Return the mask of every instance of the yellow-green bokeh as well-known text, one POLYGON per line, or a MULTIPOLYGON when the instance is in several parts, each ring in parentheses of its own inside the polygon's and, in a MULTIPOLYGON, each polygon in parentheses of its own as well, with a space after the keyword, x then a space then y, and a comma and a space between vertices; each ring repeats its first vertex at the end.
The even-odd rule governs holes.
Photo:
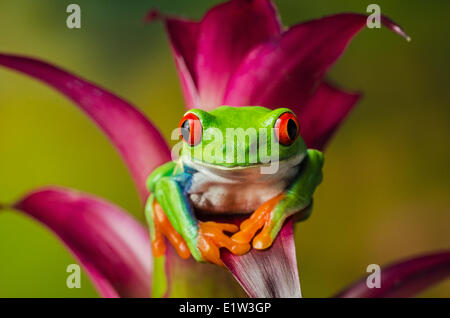
MULTIPOLYGON (((328 297, 364 274, 367 264, 384 264, 413 255, 450 247, 449 149, 450 117, 449 61, 450 51, 448 20, 450 1, 377 1, 382 11, 402 25, 412 37, 410 44, 385 29, 365 30, 353 41, 344 55, 331 71, 329 78, 346 88, 364 92, 364 98, 355 109, 327 149, 324 180, 316 195, 315 208, 310 219, 296 226, 297 250, 304 297, 328 297)), ((164 30, 158 22, 145 26, 141 19, 150 7, 187 17, 200 18, 207 9, 220 1, 200 1, 40 0, 2 0, 0 4, 0 51, 38 57, 68 69, 128 99, 144 111, 168 138, 183 112, 183 100, 164 30), (82 7, 82 27, 79 31, 65 27, 66 6, 74 2, 82 7)), ((68 186, 105 197, 125 208, 143 221, 139 201, 128 173, 116 152, 101 132, 69 101, 51 89, 23 75, 0 68, 0 202, 12 202, 30 189, 49 184, 68 186)), ((64 269, 75 260, 50 232, 32 220, 11 210, 0 214, 0 297, 91 297, 97 294, 84 275, 81 289, 68 289, 65 284, 67 274, 64 269)), ((285 25, 329 14, 348 11, 363 12, 371 1, 303 1, 275 0, 285 25)), ((424 296, 450 297, 450 283, 446 282, 426 292, 424 296)), ((211 277, 203 293, 197 284, 190 295, 204 295, 211 289, 215 295, 225 296, 211 277)), ((181 286, 178 295, 189 294, 189 286, 181 286)))

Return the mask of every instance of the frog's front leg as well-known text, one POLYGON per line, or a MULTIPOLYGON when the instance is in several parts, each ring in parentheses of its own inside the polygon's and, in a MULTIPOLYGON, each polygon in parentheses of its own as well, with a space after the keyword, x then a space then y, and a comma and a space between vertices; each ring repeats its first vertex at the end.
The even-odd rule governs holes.
POLYGON ((181 257, 185 259, 190 257, 190 253, 186 243, 180 234, 175 230, 157 201, 153 192, 156 184, 164 177, 169 176, 173 174, 177 166, 175 162, 171 161, 155 169, 147 180, 147 187, 151 192, 146 204, 145 213, 150 232, 150 236, 152 244, 152 250, 155 257, 162 257, 165 253, 165 242, 164 237, 166 237, 173 246, 179 255, 181 257))
POLYGON ((286 218, 302 210, 305 212, 302 216, 304 218, 308 217, 311 210, 312 198, 315 188, 320 184, 322 177, 323 156, 321 152, 316 150, 308 150, 306 158, 296 179, 283 193, 265 202, 246 220, 241 223, 239 232, 234 234, 232 238, 235 242, 244 243, 249 243, 253 238, 253 247, 257 249, 265 249, 271 246, 274 240, 278 234, 286 218), (256 232, 262 228, 259 234, 255 236, 256 232))
POLYGON ((154 202, 149 203, 152 213, 153 228, 155 233, 152 237, 154 250, 156 254, 164 248, 158 249, 158 244, 163 244, 162 235, 166 236, 175 247, 180 256, 185 257, 183 246, 184 241, 192 256, 198 261, 207 261, 222 265, 219 248, 225 247, 235 254, 245 254, 251 246, 247 243, 238 243, 233 241, 224 232, 235 233, 238 229, 237 225, 212 222, 202 222, 197 220, 194 214, 193 209, 187 197, 187 192, 191 182, 192 175, 187 172, 176 173, 172 168, 172 175, 155 171, 155 174, 159 174, 149 181, 149 188, 152 193, 154 202), (163 230, 158 232, 158 228, 163 230))

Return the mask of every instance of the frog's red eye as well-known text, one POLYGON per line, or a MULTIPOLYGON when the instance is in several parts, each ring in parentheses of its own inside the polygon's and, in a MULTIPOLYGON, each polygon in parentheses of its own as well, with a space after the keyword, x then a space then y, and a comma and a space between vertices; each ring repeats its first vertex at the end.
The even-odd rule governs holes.
POLYGON ((284 112, 286 113, 281 114, 277 120, 274 126, 275 129, 278 129, 277 137, 280 144, 287 146, 291 145, 295 141, 299 134, 299 124, 294 114, 289 112, 284 112))
POLYGON ((202 127, 201 123, 199 119, 194 113, 189 113, 184 116, 180 122, 179 126, 180 134, 183 140, 191 146, 195 146, 201 141, 202 135, 202 127))

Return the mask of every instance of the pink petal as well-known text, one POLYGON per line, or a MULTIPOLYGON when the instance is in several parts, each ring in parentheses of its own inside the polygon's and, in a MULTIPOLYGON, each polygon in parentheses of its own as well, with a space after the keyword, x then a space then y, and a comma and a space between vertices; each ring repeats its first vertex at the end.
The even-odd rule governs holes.
POLYGON ((153 169, 170 159, 170 151, 164 139, 150 121, 139 111, 127 102, 109 92, 54 66, 35 59, 12 55, 0 54, 0 65, 22 72, 46 83, 71 99, 104 131, 118 150, 130 170, 139 192, 140 196, 143 201, 147 198, 148 194, 145 184, 146 179, 153 169))
POLYGON ((281 27, 275 9, 269 0, 235 0, 221 4, 209 10, 201 22, 197 46, 196 69, 196 81, 202 104, 196 106, 207 110, 212 109, 222 104, 226 87, 229 79, 244 57, 253 47, 281 33, 281 27))
POLYGON ((238 281, 250 297, 260 297, 271 298, 275 297, 290 298, 301 298, 301 292, 297 266, 293 229, 293 222, 290 218, 283 227, 270 250, 260 251, 253 249, 248 253, 242 256, 236 256, 228 252, 224 252, 221 258, 226 266, 238 281))
POLYGON ((281 26, 278 20, 276 11, 270 0, 234 0, 222 4, 210 9, 201 22, 194 22, 165 16, 154 10, 147 15, 146 20, 150 21, 162 18, 166 26, 180 79, 187 108, 202 107, 206 109, 212 109, 220 104, 228 80, 242 59, 251 48, 269 38, 280 34, 281 26))
POLYGON ((165 25, 167 33, 169 36, 171 47, 182 88, 183 93, 186 105, 189 108, 193 108, 200 104, 196 83, 195 63, 197 51, 197 43, 200 27, 200 23, 196 22, 173 18, 160 14, 158 11, 154 10, 147 13, 146 21, 152 21, 156 19, 162 19, 165 25))
MULTIPOLYGON (((241 106, 246 105, 259 105, 274 108, 282 107, 295 108, 301 111, 317 88, 325 73, 344 51, 349 42, 366 24, 367 15, 349 14, 334 15, 294 26, 277 38, 259 45, 249 52, 230 80, 228 85, 223 103, 227 105, 241 106)), ((405 35, 400 27, 387 18, 382 18, 385 25, 398 34, 405 35)))
POLYGON ((336 297, 353 298, 377 298, 400 297, 412 297, 427 288, 450 277, 450 251, 421 256, 387 266, 381 269, 381 281, 380 288, 375 288, 369 289, 366 284, 366 278, 361 279, 337 295, 336 297))
POLYGON ((323 149, 327 142, 360 98, 360 94, 354 93, 348 93, 337 89, 326 83, 322 83, 304 108, 301 109, 293 108, 299 118, 301 134, 306 143, 308 148, 323 149))
POLYGON ((149 297, 152 267, 149 238, 146 229, 125 211, 109 202, 96 197, 72 190, 57 187, 40 189, 29 194, 19 201, 14 207, 44 224, 63 241, 83 266, 102 297, 149 297))

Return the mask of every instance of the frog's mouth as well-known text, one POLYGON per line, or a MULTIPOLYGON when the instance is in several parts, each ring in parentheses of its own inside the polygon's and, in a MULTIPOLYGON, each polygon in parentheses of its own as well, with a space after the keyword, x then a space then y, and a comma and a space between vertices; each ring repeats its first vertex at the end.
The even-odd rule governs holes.
POLYGON ((305 157, 305 154, 299 154, 291 158, 279 161, 272 161, 268 163, 260 163, 245 165, 222 165, 207 163, 193 159, 187 156, 182 158, 183 163, 187 166, 196 170, 227 178, 235 178, 239 179, 243 178, 248 179, 253 179, 257 178, 270 179, 275 176, 278 178, 290 173, 295 167, 298 167, 305 157))

